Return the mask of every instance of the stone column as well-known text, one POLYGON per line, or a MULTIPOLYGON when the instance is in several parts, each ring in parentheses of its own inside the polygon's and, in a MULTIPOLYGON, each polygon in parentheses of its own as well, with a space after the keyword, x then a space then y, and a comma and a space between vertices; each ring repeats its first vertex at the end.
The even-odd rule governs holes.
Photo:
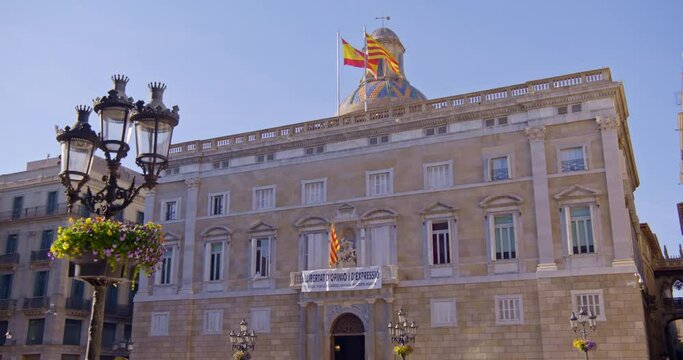
POLYGON ((618 139, 621 126, 621 121, 615 117, 597 117, 596 120, 600 129, 602 142, 607 193, 614 253, 613 266, 629 265, 631 266, 635 265, 633 258, 633 245, 631 239, 629 216, 625 202, 625 191, 620 167, 621 161, 621 156, 618 139))
POLYGON ((532 166, 532 180, 533 186, 534 206, 536 218, 536 228, 539 262, 536 271, 557 270, 553 249, 553 244, 548 185, 548 181, 545 150, 545 127, 541 126, 539 127, 530 127, 525 130, 529 140, 532 166))
POLYGON ((195 233, 197 210, 197 199, 200 182, 200 178, 192 178, 184 180, 187 187, 187 193, 185 209, 185 220, 182 255, 183 260, 182 271, 182 279, 179 293, 184 294, 190 294, 194 293, 193 287, 195 251, 195 233))

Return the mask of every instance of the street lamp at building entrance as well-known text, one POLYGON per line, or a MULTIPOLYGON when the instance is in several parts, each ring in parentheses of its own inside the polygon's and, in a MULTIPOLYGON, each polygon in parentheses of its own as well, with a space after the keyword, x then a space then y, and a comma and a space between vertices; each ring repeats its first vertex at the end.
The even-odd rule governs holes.
POLYGON ((411 346, 415 341, 417 327, 416 323, 413 321, 409 323, 406 318, 406 314, 401 307, 397 313, 398 319, 394 324, 390 321, 387 326, 392 342, 398 345, 394 349, 394 352, 403 359, 413 350, 411 346))

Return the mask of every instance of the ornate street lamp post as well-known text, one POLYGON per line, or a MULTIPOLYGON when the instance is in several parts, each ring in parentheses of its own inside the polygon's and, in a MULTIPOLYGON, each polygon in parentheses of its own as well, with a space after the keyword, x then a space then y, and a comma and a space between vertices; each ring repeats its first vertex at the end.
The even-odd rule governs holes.
POLYGON ((391 337, 391 341, 398 345, 394 348, 394 352, 402 358, 400 359, 405 359, 406 357, 412 350, 411 343, 412 345, 415 341, 416 332, 418 327, 414 321, 408 323, 405 312, 400 308, 397 314, 399 320, 394 323, 389 322, 387 328, 391 337))
POLYGON ((229 340, 232 345, 233 351, 242 353, 241 358, 235 357, 235 359, 240 360, 249 360, 251 356, 249 352, 254 350, 257 336, 254 331, 249 332, 248 327, 248 322, 244 318, 240 323, 240 327, 239 331, 230 331, 229 340))
POLYGON ((130 340, 132 339, 126 339, 114 344, 111 348, 115 351, 120 351, 127 359, 130 355, 130 354, 134 349, 134 343, 130 340))
POLYGON ((584 352, 584 356, 586 360, 588 359, 588 351, 595 347, 595 343, 587 338, 592 332, 594 332, 597 326, 596 320, 597 316, 591 311, 587 311, 586 307, 582 307, 579 312, 578 318, 573 311, 569 319, 571 329, 576 333, 581 334, 581 339, 574 340, 574 347, 584 352))
MULTIPOLYGON (((166 87, 163 83, 150 83, 151 99, 147 105, 142 101, 135 102, 124 91, 129 78, 122 75, 116 75, 112 77, 114 85, 107 95, 94 99, 94 109, 100 118, 100 134, 95 133, 88 122, 91 109, 86 106, 77 106, 78 119, 75 125, 58 131, 57 140, 61 146, 61 182, 65 186, 69 213, 74 203, 80 202, 90 211, 106 218, 111 218, 129 205, 143 188, 150 189, 154 187, 161 172, 167 167, 169 150, 173 129, 179 123, 178 106, 168 109, 163 102, 163 93, 166 87), (125 158, 130 148, 129 141, 133 128, 135 128, 137 149, 136 164, 142 168, 144 182, 137 187, 134 181, 127 187, 121 187, 118 183, 121 160, 125 158), (108 172, 103 177, 104 187, 93 194, 89 186, 83 193, 82 188, 90 179, 90 172, 93 162, 93 156, 96 149, 103 150, 108 172)), ((120 282, 123 279, 104 276, 91 276, 79 278, 93 285, 94 292, 87 350, 87 360, 98 360, 100 355, 106 286, 120 282)))

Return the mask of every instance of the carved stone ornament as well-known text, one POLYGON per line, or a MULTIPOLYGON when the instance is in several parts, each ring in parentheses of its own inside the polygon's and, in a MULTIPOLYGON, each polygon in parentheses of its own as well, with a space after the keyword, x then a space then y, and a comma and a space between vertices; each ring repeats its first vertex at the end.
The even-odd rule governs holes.
POLYGON ((345 313, 337 318, 334 323, 331 333, 335 335, 342 334, 361 334, 365 332, 364 326, 362 322, 356 315, 349 313, 345 313))
POLYGON ((604 131, 609 130, 616 130, 620 125, 620 121, 618 118, 614 117, 598 117, 597 116, 596 121, 600 129, 600 130, 604 131))
POLYGON ((187 178, 189 179, 185 179, 185 183, 188 188, 194 188, 198 187, 200 183, 200 179, 198 178, 187 178))
POLYGON ((337 324, 337 320, 344 316, 350 315, 360 320, 364 330, 368 328, 369 316, 369 304, 354 304, 350 306, 336 305, 327 306, 326 316, 325 318, 328 329, 333 332, 337 324))
POLYGON ((543 126, 539 127, 534 127, 526 128, 525 131, 528 137, 529 141, 543 141, 545 138, 545 128, 546 127, 543 126))

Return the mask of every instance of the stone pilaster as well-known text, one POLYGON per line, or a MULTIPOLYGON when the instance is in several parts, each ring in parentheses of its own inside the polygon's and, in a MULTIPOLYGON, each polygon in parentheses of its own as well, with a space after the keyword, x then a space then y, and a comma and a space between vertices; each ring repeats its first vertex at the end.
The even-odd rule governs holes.
POLYGON ((195 234, 197 211, 197 199, 200 182, 200 178, 191 178, 185 180, 187 191, 185 213, 185 220, 182 255, 183 260, 181 285, 179 293, 186 294, 192 294, 194 291, 193 287, 195 251, 195 234))
POLYGON ((525 130, 528 137, 530 146, 532 169, 532 176, 535 212, 536 218, 536 229, 539 259, 537 271, 553 270, 557 270, 553 249, 553 245, 548 185, 548 181, 545 151, 545 127, 530 127, 525 130))
POLYGON ((375 321, 375 305, 376 299, 367 299, 368 307, 368 322, 367 320, 368 328, 364 330, 366 334, 365 339, 365 359, 370 360, 375 360, 375 351, 376 345, 375 341, 376 337, 375 330, 376 332, 375 321))
MULTIPOLYGON (((158 220, 154 218, 154 209, 156 198, 156 189, 154 188, 148 191, 145 197, 144 204, 144 210, 145 222, 158 220)), ((151 295, 151 288, 149 285, 150 274, 142 272, 140 274, 138 286, 138 292, 143 295, 151 295)))
POLYGON ((621 157, 619 143, 619 130, 621 126, 621 121, 615 117, 597 117, 596 121, 600 130, 603 149, 607 193, 609 206, 610 221, 614 253, 613 266, 629 265, 634 266, 633 253, 633 245, 631 239, 629 217, 625 202, 625 191, 620 169, 621 157))

